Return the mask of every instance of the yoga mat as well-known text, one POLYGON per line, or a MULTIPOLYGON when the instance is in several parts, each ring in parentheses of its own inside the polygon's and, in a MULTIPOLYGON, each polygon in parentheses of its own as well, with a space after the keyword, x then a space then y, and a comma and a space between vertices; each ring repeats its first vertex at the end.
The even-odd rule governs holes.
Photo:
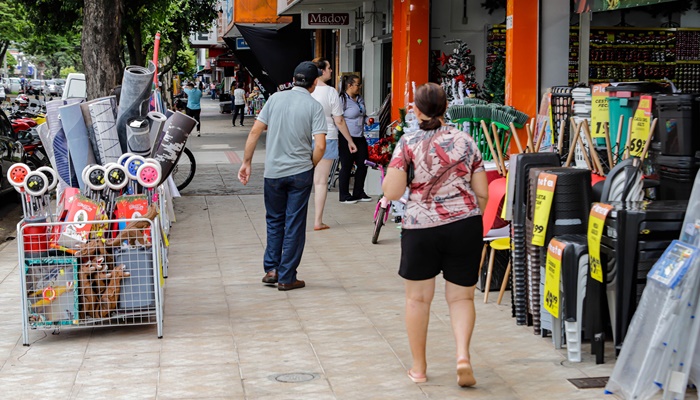
POLYGON ((109 96, 90 101, 86 103, 81 104, 81 109, 90 140, 97 163, 104 165, 110 162, 117 162, 119 157, 123 154, 116 126, 116 96, 109 96))
POLYGON ((41 138, 45 148, 53 153, 53 158, 52 163, 59 177, 60 181, 69 186, 77 185, 77 179, 74 172, 71 167, 68 150, 68 144, 59 115, 58 108, 65 105, 64 100, 54 100, 46 103, 46 116, 48 128, 48 132, 41 138))
POLYGON ((149 112, 147 115, 150 121, 150 126, 149 137, 151 148, 157 147, 156 140, 160 139, 163 126, 168 118, 164 114, 157 112, 149 112))
POLYGON ((122 84, 120 102, 117 117, 117 130, 122 152, 127 152, 128 145, 127 139, 126 126, 128 121, 136 117, 145 117, 149 110, 149 102, 152 91, 152 84, 156 67, 153 62, 149 61, 148 68, 137 66, 129 66, 125 69, 122 84))
POLYGON ((176 112, 169 118, 168 118, 163 129, 162 138, 158 146, 153 149, 152 157, 161 164, 162 175, 159 184, 169 177, 172 170, 177 163, 183 151, 189 135, 196 125, 196 120, 180 112, 176 112))
POLYGON ((149 157, 151 150, 151 146, 149 136, 150 127, 149 126, 149 120, 142 117, 138 117, 128 121, 127 126, 127 140, 129 152, 130 152, 136 155, 140 155, 144 157, 149 157))
POLYGON ((80 104, 70 104, 72 105, 61 106, 58 110, 70 151, 70 160, 74 171, 81 171, 76 176, 78 185, 82 191, 86 188, 82 178, 82 172, 87 165, 95 164, 96 162, 81 109, 80 104))

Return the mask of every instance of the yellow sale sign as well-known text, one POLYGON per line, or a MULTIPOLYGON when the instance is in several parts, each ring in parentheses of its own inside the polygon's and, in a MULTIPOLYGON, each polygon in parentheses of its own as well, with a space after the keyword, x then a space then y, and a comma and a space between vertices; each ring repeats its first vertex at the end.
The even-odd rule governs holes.
POLYGON ((600 254, 601 240, 605 221, 609 212, 613 209, 613 206, 601 203, 594 203, 589 216, 588 237, 589 265, 589 270, 590 276, 598 282, 603 283, 603 272, 600 254))
POLYGON ((552 239, 548 245, 548 249, 546 261, 545 283, 544 304, 544 308, 556 318, 559 318, 559 313, 561 301, 560 291, 561 281, 561 273, 562 255, 566 245, 556 239, 552 239))
POLYGON ((640 102, 634 115, 632 123, 632 131, 630 143, 630 155, 636 157, 640 156, 648 138, 652 116, 652 96, 640 96, 640 102))
POLYGON ((545 242, 547 227, 549 220, 554 194, 556 186, 557 176, 545 172, 539 174, 536 195, 536 201, 533 219, 534 225, 532 235, 532 244, 538 246, 544 246, 545 242))
POLYGON ((610 85, 607 83, 592 86, 591 101, 591 116, 592 130, 591 134, 593 139, 600 138, 605 138, 605 124, 609 124, 609 111, 608 94, 605 89, 610 85))

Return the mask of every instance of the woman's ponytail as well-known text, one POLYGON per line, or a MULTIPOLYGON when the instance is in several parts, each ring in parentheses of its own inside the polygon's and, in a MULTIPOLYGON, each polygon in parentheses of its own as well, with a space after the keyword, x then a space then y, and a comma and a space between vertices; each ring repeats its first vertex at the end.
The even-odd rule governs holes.
POLYGON ((426 120, 422 120, 419 125, 420 129, 427 131, 438 129, 442 124, 438 116, 432 116, 434 117, 430 117, 430 119, 426 120))

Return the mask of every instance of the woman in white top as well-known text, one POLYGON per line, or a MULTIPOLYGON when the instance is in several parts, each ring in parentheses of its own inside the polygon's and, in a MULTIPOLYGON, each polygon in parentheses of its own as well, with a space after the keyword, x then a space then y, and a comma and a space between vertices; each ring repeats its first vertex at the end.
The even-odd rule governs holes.
POLYGON ((328 131, 326 135, 326 149, 322 160, 316 165, 314 173, 314 193, 315 211, 314 230, 323 230, 330 227, 323 223, 323 212, 327 196, 327 184, 333 161, 338 158, 338 135, 339 131, 347 141, 350 152, 355 153, 357 148, 353 141, 343 116, 343 110, 337 90, 325 83, 331 79, 332 70, 328 61, 320 57, 312 60, 322 72, 315 89, 311 94, 323 107, 328 126, 328 131))

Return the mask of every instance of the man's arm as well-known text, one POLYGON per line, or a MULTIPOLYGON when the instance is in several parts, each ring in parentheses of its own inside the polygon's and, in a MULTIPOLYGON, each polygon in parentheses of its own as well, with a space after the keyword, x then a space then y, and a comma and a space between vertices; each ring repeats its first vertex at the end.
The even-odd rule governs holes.
POLYGON ((326 148, 326 134, 325 133, 321 134, 314 135, 315 146, 314 147, 312 156, 312 160, 314 167, 319 163, 322 158, 326 148))
POLYGON ((244 159, 238 174, 239 181, 245 185, 248 183, 251 173, 251 164, 254 152, 258 141, 263 131, 267 129, 267 125, 259 120, 256 120, 252 128, 246 141, 244 153, 244 159))

